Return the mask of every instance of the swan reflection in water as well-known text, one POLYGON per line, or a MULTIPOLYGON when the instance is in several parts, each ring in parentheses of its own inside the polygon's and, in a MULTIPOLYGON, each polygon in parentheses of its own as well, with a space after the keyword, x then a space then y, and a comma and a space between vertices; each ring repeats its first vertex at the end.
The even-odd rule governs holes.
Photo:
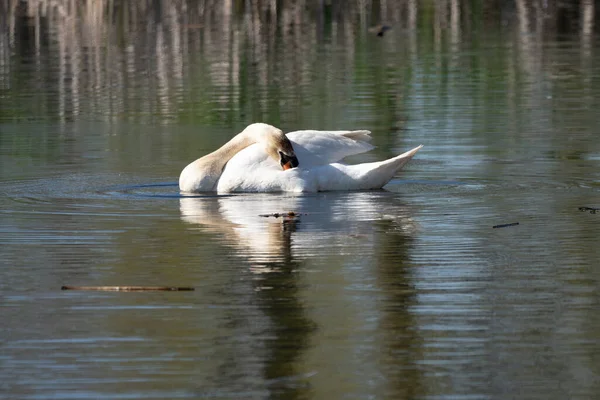
POLYGON ((284 194, 252 194, 206 198, 184 197, 179 200, 182 220, 208 232, 222 234, 225 238, 225 243, 234 247, 248 258, 255 272, 261 272, 260 268, 267 268, 274 263, 289 262, 294 258, 341 256, 356 254, 366 255, 365 248, 373 249, 376 229, 403 231, 406 235, 415 230, 415 225, 406 206, 390 193, 383 191, 364 192, 322 193, 308 195, 284 194), (287 216, 288 212, 293 212, 293 216, 287 216))
MULTIPOLYGON (((410 215, 410 208, 391 192, 372 192, 322 193, 306 195, 276 194, 256 194, 203 198, 185 197, 180 199, 181 218, 193 228, 219 237, 226 246, 233 248, 250 264, 250 272, 255 274, 253 279, 239 279, 235 269, 224 275, 237 277, 227 283, 227 295, 234 293, 239 304, 258 304, 258 309, 242 307, 238 313, 232 312, 228 315, 250 340, 234 341, 230 353, 241 373, 249 375, 258 374, 271 383, 269 388, 287 398, 310 397, 313 388, 331 389, 327 376, 342 364, 361 369, 367 362, 374 366, 380 361, 383 367, 374 373, 387 375, 390 382, 405 382, 393 371, 398 371, 402 378, 417 381, 417 377, 396 366, 398 358, 384 356, 390 354, 411 354, 418 345, 414 338, 413 324, 409 309, 415 303, 407 260, 411 241, 417 228, 410 215), (380 322, 382 340, 372 351, 357 359, 351 349, 364 339, 339 339, 340 332, 364 332, 376 316, 380 322), (265 217, 260 215, 290 212, 296 213, 294 217, 265 217), (251 354, 248 364, 240 354, 251 354), (387 303, 395 306, 377 308, 387 303), (374 292, 379 300, 373 301, 374 292)), ((365 384, 372 376, 367 374, 358 385, 365 384)), ((414 362, 407 355, 402 362, 408 365, 414 362)))

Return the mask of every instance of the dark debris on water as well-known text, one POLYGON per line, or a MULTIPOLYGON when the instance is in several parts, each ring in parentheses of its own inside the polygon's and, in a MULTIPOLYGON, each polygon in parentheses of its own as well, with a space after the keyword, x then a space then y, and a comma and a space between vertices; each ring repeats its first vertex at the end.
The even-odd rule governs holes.
POLYGON ((383 37, 386 31, 391 30, 391 26, 387 25, 379 25, 371 27, 368 29, 370 33, 374 33, 379 37, 383 37))
POLYGON ((498 228, 502 228, 507 227, 519 225, 519 222, 515 222, 513 223, 501 224, 493 226, 494 229, 498 228))
POLYGON ((277 213, 265 214, 261 214, 258 216, 265 217, 273 217, 277 218, 281 217, 290 218, 295 218, 300 216, 301 215, 308 215, 305 213, 299 213, 292 211, 288 211, 290 212, 277 213))

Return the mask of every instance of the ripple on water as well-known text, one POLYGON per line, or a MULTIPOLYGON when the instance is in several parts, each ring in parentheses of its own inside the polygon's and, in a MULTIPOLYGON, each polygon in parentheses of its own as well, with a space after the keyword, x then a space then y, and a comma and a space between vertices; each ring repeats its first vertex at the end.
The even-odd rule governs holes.
MULTIPOLYGON (((176 182, 138 183, 114 184, 128 179, 120 175, 94 176, 83 174, 75 174, 54 178, 35 179, 5 182, 2 187, 4 198, 1 213, 38 215, 43 214, 49 214, 69 216, 97 216, 114 217, 135 215, 139 217, 144 215, 145 203, 140 199, 172 199, 181 197, 176 182)), ((158 216, 155 212, 147 215, 158 216)), ((131 178, 134 182, 139 179, 131 178)))

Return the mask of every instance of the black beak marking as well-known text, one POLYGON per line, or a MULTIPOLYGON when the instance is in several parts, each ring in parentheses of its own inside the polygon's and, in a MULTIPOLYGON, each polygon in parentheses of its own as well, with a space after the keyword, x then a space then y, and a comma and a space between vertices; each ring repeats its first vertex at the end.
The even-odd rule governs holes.
POLYGON ((279 153, 280 159, 280 164, 284 170, 286 169, 298 167, 299 163, 297 158, 295 154, 291 155, 284 154, 284 153, 280 151, 279 153))

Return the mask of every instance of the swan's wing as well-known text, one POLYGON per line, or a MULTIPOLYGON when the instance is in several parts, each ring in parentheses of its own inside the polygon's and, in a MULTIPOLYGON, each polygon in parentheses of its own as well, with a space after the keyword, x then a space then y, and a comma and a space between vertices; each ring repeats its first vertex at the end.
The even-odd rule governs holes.
MULTIPOLYGON (((367 142, 371 140, 370 132, 365 130, 349 131, 327 131, 303 130, 291 132, 287 134, 293 146, 301 168, 307 168, 312 166, 323 165, 339 161, 346 157, 372 150, 374 146, 367 142)), ((260 144, 254 144, 237 153, 226 165, 225 170, 229 170, 233 167, 239 171, 255 171, 263 168, 281 170, 277 162, 268 156, 260 144)))
POLYGON ((363 141, 368 142, 372 141, 371 132, 367 130, 355 130, 349 131, 341 130, 339 131, 328 131, 331 133, 353 139, 359 141, 363 141))
POLYGON ((327 136, 331 135, 345 137, 357 141, 370 142, 372 139, 370 131, 366 130, 340 130, 334 131, 312 130, 301 130, 290 132, 286 134, 289 138, 290 135, 301 140, 314 140, 319 136, 327 136))
POLYGON ((304 130, 287 133, 287 136, 291 141, 298 159, 300 168, 305 168, 319 165, 323 165, 339 161, 346 157, 372 150, 374 146, 368 143, 371 139, 370 132, 365 130, 349 131, 327 131, 304 130))

